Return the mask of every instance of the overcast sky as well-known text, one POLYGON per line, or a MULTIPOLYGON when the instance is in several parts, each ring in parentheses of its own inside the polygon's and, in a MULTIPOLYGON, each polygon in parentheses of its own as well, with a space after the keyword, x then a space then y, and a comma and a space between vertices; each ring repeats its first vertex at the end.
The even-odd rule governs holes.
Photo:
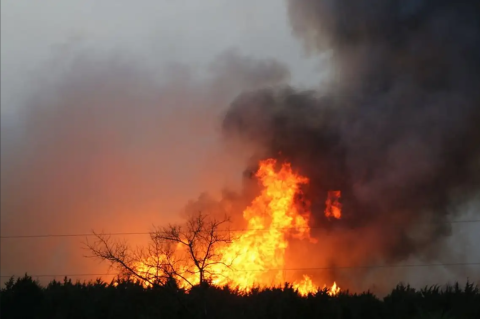
POLYGON ((289 65, 293 76, 293 83, 309 85, 318 82, 318 70, 316 60, 306 59, 299 42, 292 37, 286 14, 286 7, 283 1, 273 0, 256 1, 252 0, 239 1, 219 0, 204 1, 188 0, 141 0, 134 3, 124 0, 64 0, 46 0, 38 1, 16 0, 3 0, 1 14, 1 66, 2 110, 15 107, 24 92, 25 85, 31 85, 32 72, 37 72, 53 59, 64 58, 75 53, 77 49, 88 47, 89 52, 120 52, 128 54, 154 66, 170 62, 180 62, 200 66, 210 62, 216 55, 229 48, 239 48, 243 54, 259 57, 272 57, 289 65))

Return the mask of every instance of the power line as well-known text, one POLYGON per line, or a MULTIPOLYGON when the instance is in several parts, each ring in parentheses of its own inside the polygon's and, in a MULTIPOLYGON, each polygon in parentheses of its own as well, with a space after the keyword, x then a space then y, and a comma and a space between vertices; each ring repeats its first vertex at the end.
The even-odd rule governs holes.
MULTIPOLYGON (((85 237, 96 236, 95 234, 91 233, 78 233, 74 234, 49 234, 27 235, 16 235, 0 236, 0 239, 10 239, 31 238, 38 238, 61 237, 85 237)), ((152 233, 150 232, 115 232, 111 233, 100 233, 99 235, 113 236, 128 235, 148 235, 152 233)))
MULTIPOLYGON (((82 273, 78 274, 31 274, 33 275, 27 274, 30 277, 40 278, 41 277, 77 277, 96 276, 116 276, 119 274, 113 274, 103 273, 105 274, 99 273, 94 273, 90 274, 86 273, 82 273)), ((0 278, 5 278, 16 277, 15 275, 1 275, 0 278)))
MULTIPOLYGON (((97 236, 92 233, 73 233, 71 234, 47 234, 25 235, 14 235, 0 236, 0 239, 15 239, 38 238, 65 237, 86 237, 97 236)), ((274 227, 265 228, 247 229, 222 229, 218 231, 231 232, 240 232, 259 231, 282 230, 286 230, 313 229, 321 229, 324 227, 313 227, 306 226, 302 227, 283 227, 278 228, 274 227)), ((154 232, 113 232, 109 233, 102 233, 98 235, 111 236, 119 236, 142 235, 149 235, 154 232)), ((448 221, 440 222, 424 223, 427 224, 451 224, 474 223, 480 223, 480 219, 478 220, 468 220, 448 221)))
MULTIPOLYGON (((330 266, 318 267, 296 268, 273 268, 261 269, 249 270, 245 269, 231 270, 233 272, 254 272, 277 271, 302 271, 325 270, 334 270, 357 269, 371 269, 394 268, 440 267, 470 266, 480 266, 480 262, 465 262, 463 263, 443 263, 421 264, 410 264, 388 265, 381 265, 337 266, 334 267, 330 266)), ((98 276, 116 276, 119 274, 99 273, 80 273, 78 274, 33 274, 28 276, 33 277, 75 277, 98 276)), ((1 278, 13 277, 15 275, 0 275, 1 278)))

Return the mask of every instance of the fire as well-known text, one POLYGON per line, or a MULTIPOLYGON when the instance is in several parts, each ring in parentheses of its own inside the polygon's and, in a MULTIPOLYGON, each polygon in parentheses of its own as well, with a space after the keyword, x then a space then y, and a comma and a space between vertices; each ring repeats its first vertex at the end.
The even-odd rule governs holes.
POLYGON ((310 293, 314 293, 318 291, 318 287, 314 284, 310 277, 306 275, 303 275, 303 280, 299 282, 297 282, 293 284, 293 288, 297 290, 301 295, 307 295, 310 293))
POLYGON ((264 188, 262 192, 242 214, 248 223, 247 230, 232 242, 223 253, 225 260, 231 262, 231 273, 224 277, 218 278, 215 283, 233 285, 241 290, 247 291, 254 286, 266 287, 280 285, 284 282, 285 254, 288 244, 288 236, 306 239, 310 238, 309 218, 308 214, 301 214, 295 204, 295 196, 300 194, 300 186, 309 182, 307 178, 294 174, 289 164, 282 165, 279 171, 275 171, 276 160, 271 159, 260 162, 260 167, 256 175, 264 188))
POLYGON ((338 287, 335 281, 330 289, 329 288, 328 294, 331 296, 337 295, 340 291, 340 287, 338 287))
MULTIPOLYGON (((297 196, 301 195, 301 186, 308 183, 308 179, 293 172, 290 164, 285 163, 277 170, 277 162, 273 159, 268 159, 260 162, 259 168, 255 176, 263 187, 261 194, 244 210, 243 216, 247 223, 247 227, 232 239, 231 243, 218 248, 217 256, 221 256, 221 262, 216 263, 208 270, 212 284, 220 286, 226 285, 244 292, 248 292, 254 287, 262 288, 282 286, 286 281, 285 275, 286 253, 290 238, 316 241, 310 237, 310 229, 309 225, 310 211, 300 207, 296 201, 297 196)), ((302 295, 318 292, 318 288, 309 276, 304 275, 302 280, 292 282, 292 286, 302 295)), ((191 270, 184 272, 182 278, 176 278, 182 287, 199 283, 198 273, 191 270)), ((339 192, 333 192, 337 199, 332 201, 330 207, 334 208, 331 212, 335 218, 340 218, 340 207, 338 202, 339 192)), ((140 273, 152 275, 155 268, 147 267, 142 263, 136 268, 140 273)), ((328 292, 333 295, 338 293, 339 289, 335 282, 328 292)))
MULTIPOLYGON (((318 291, 318 287, 314 284, 310 277, 306 275, 303 275, 303 279, 301 282, 295 283, 293 284, 293 288, 297 290, 299 294, 304 296, 318 291)), ((340 289, 337 285, 335 281, 330 289, 328 289, 327 292, 328 295, 333 296, 337 295, 340 291, 340 289)), ((323 288, 326 289, 326 285, 324 285, 323 288)))
POLYGON ((326 203, 325 217, 333 217, 337 219, 341 219, 341 204, 339 200, 341 196, 341 191, 336 190, 338 191, 328 191, 326 203))

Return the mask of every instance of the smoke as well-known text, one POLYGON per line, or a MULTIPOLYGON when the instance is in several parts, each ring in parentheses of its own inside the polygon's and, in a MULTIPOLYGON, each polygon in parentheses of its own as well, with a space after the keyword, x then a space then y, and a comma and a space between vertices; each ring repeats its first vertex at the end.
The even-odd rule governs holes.
MULTIPOLYGON (((32 80, 35 90, 25 90, 25 105, 17 106, 15 116, 2 112, 1 192, 2 236, 18 235, 91 233, 91 229, 108 232, 148 232, 153 224, 162 224, 178 220, 180 210, 190 198, 205 190, 220 190, 227 185, 236 186, 244 161, 240 155, 225 153, 218 141, 218 112, 243 90, 285 82, 289 77, 289 71, 279 62, 249 58, 232 49, 216 57, 206 72, 197 75, 193 66, 171 64, 153 68, 134 57, 120 54, 100 54, 87 50, 74 50, 71 55, 53 61, 37 73, 32 80)), ((80 249, 84 236, 28 239, 2 239, 1 275, 29 273, 41 274, 102 273, 97 263, 83 257, 89 253, 80 249)), ((132 245, 147 240, 148 236, 128 237, 132 245)))
MULTIPOLYGON (((255 182, 245 178, 242 192, 197 195, 206 190, 221 190, 233 184, 249 160, 245 176, 257 165, 259 159, 271 156, 289 161, 311 181, 304 194, 312 203, 314 236, 322 239, 318 244, 292 243, 290 253, 304 258, 292 259, 292 268, 390 264, 408 260, 451 262, 459 253, 445 242, 454 229, 447 221, 455 218, 478 192, 480 180, 480 7, 475 1, 417 0, 400 1, 288 0, 288 12, 294 34, 303 41, 308 52, 328 58, 329 83, 315 91, 300 91, 286 85, 290 75, 286 67, 272 60, 257 60, 230 50, 218 56, 205 73, 197 74, 194 67, 184 65, 150 66, 125 56, 95 56, 88 52, 77 54, 63 62, 55 61, 34 80, 35 92, 25 92, 26 102, 15 121, 2 112, 1 192, 2 236, 13 234, 86 233, 92 229, 116 232, 148 231, 151 224, 161 224, 179 219, 178 209, 185 206, 184 213, 204 210, 216 214, 241 211, 255 194, 255 182), (326 219, 323 213, 327 190, 342 190, 343 217, 339 220, 326 219), (226 147, 218 140, 219 131, 226 147), (225 116, 218 128, 220 114, 225 116)), ((49 238, 26 242, 2 240, 1 275, 28 271, 34 273, 79 273, 98 272, 98 265, 87 265, 78 250, 79 239, 49 238)), ((373 281, 395 281, 406 276, 402 270, 382 272, 356 271, 330 271, 327 275, 352 289, 363 289, 373 281)))
POLYGON ((251 154, 253 164, 260 158, 271 156, 287 160, 311 181, 306 193, 311 202, 318 234, 326 238, 317 252, 326 262, 337 264, 351 264, 394 263, 413 258, 428 260, 447 256, 445 240, 451 232, 451 225, 447 221, 457 218, 460 206, 478 194, 480 182, 480 7, 477 1, 417 0, 405 1, 395 0, 325 1, 288 0, 289 15, 294 34, 302 40, 310 53, 329 53, 331 78, 328 85, 317 91, 299 91, 289 87, 270 88, 243 93, 234 100, 224 118, 223 131, 227 141, 237 140, 258 146, 251 154), (328 190, 342 190, 343 219, 327 220, 323 214, 328 190))

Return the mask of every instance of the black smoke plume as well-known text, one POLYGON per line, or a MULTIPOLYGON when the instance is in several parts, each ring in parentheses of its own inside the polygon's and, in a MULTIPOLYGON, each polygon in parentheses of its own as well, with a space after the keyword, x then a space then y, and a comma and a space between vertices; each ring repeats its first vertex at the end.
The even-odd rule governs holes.
POLYGON ((316 226, 323 227, 328 231, 342 233, 345 253, 358 262, 381 260, 388 263, 401 261, 413 256, 436 256, 442 238, 450 234, 450 221, 458 214, 458 205, 469 200, 478 193, 480 185, 480 5, 478 1, 418 0, 336 0, 289 0, 289 14, 294 34, 303 40, 309 52, 330 54, 331 78, 328 87, 315 91, 298 91, 290 87, 272 88, 244 93, 233 102, 224 119, 223 128, 227 140, 237 138, 258 148, 252 155, 252 161, 271 156, 287 160, 311 181, 305 195, 311 200, 316 226), (339 220, 327 220, 323 213, 328 190, 342 190, 343 217, 339 220))

